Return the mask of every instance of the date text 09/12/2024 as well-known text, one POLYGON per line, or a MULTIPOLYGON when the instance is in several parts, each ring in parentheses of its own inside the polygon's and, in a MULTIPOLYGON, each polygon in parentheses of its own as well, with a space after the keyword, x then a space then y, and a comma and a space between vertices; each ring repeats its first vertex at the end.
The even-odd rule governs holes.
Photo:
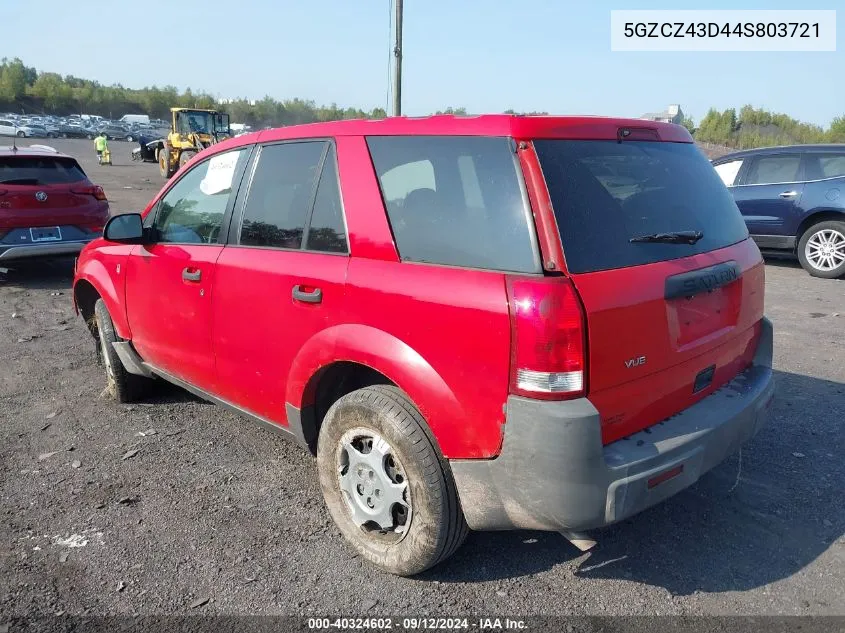
POLYGON ((489 617, 475 618, 445 618, 429 617, 383 618, 374 617, 370 618, 309 618, 307 623, 308 629, 313 630, 466 630, 492 631, 499 630, 524 630, 528 628, 524 620, 518 619, 489 617))

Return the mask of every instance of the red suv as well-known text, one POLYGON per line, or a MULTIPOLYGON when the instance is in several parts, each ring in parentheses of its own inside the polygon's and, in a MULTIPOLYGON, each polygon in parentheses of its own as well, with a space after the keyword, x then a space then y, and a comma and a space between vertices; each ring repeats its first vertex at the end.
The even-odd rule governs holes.
POLYGON ((584 531, 620 521, 684 489, 738 448, 762 426, 772 395, 772 327, 764 315, 764 265, 731 195, 683 127, 618 118, 487 116, 328 122, 263 131, 216 144, 185 165, 142 214, 117 216, 77 260, 74 303, 96 337, 112 391, 121 402, 139 396, 152 377, 170 381, 290 437, 315 453, 320 482, 329 511, 344 536, 363 557, 387 571, 409 576, 444 560, 460 546, 468 530, 531 529, 560 531, 584 547, 584 531))
POLYGON ((49 146, 37 146, 25 147, 0 147, 0 265, 13 260, 43 256, 75 255, 87 243, 100 236, 109 215, 109 206, 103 189, 93 184, 74 158, 60 153, 49 146))

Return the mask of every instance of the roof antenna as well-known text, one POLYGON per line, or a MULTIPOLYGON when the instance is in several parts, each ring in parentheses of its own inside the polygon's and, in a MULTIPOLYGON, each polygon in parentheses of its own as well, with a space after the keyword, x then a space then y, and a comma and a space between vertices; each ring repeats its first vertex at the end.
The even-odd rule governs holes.
POLYGON ((18 150, 16 143, 17 131, 18 127, 16 123, 13 124, 14 131, 13 140, 13 144, 12 148, 13 152, 17 152, 18 150))

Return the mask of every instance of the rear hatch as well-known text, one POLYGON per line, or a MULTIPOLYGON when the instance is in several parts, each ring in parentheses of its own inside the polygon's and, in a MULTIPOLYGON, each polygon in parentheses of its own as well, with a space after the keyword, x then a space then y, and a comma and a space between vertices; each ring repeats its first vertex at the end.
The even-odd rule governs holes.
POLYGON ((76 161, 71 157, 15 154, 0 156, 0 233, 7 233, 11 230, 38 227, 72 226, 89 231, 101 231, 108 214, 108 204, 102 188, 92 185, 76 161))
POLYGON ((759 251, 748 236, 747 228, 732 198, 708 161, 693 144, 655 141, 628 141, 538 140, 534 143, 550 194, 568 270, 583 303, 587 322, 588 371, 587 382, 588 397, 602 415, 604 442, 613 441, 665 420, 711 393, 749 365, 757 343, 764 298, 764 270, 759 251))

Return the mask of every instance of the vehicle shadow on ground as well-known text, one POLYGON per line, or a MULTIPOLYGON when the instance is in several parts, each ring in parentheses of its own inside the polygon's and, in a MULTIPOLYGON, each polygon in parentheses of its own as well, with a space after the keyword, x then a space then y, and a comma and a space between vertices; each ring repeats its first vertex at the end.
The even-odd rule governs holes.
POLYGON ((740 481, 735 488, 740 461, 736 455, 703 477, 697 484, 664 503, 626 521, 593 533, 599 544, 588 554, 583 554, 557 533, 471 533, 465 545, 452 559, 422 575, 422 579, 446 582, 476 582, 530 576, 563 564, 575 565, 575 578, 628 580, 663 587, 675 596, 702 592, 742 591, 773 583, 799 572, 831 547, 845 548, 845 515, 841 512, 845 499, 841 484, 845 477, 841 417, 836 412, 845 410, 845 385, 796 374, 776 372, 776 400, 767 426, 742 450, 740 481))
POLYGON ((0 286, 16 286, 30 290, 45 289, 59 291, 69 295, 72 287, 74 270, 74 260, 72 256, 54 259, 35 259, 4 263, 0 259, 0 269, 6 269, 0 271, 0 286))

